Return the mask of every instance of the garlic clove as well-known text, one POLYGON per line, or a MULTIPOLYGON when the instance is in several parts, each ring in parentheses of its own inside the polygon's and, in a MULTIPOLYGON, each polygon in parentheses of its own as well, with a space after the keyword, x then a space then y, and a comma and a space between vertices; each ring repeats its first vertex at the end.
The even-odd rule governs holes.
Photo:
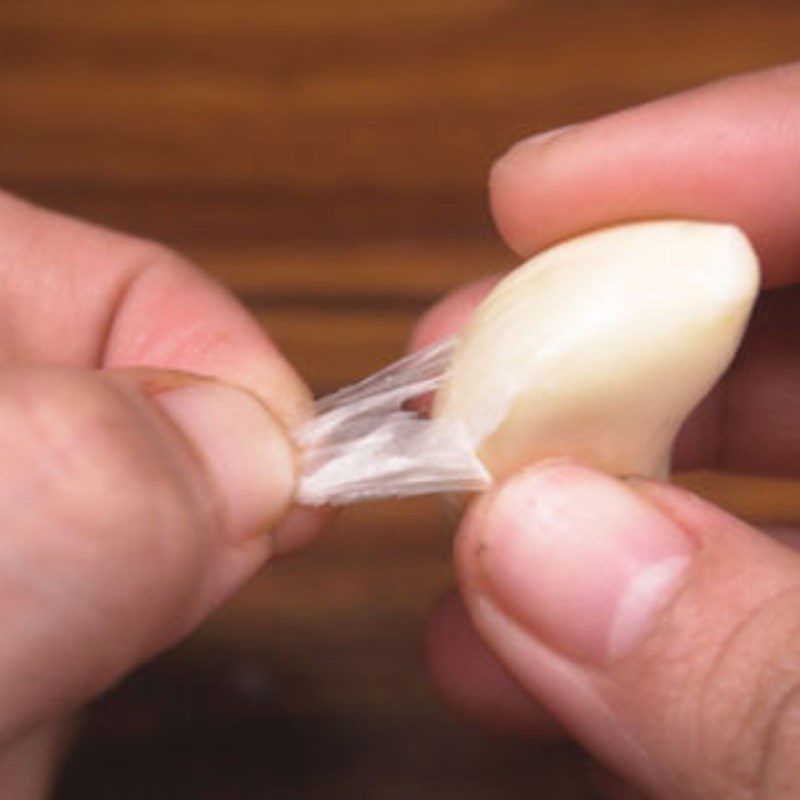
POLYGON ((537 460, 568 456, 614 474, 667 477, 673 440, 683 421, 728 366, 740 341, 758 289, 758 261, 744 233, 731 225, 669 220, 631 224, 598 231, 564 242, 536 256, 505 278, 482 303, 463 330, 446 381, 437 394, 433 414, 436 419, 460 425, 488 471, 497 479, 537 460))

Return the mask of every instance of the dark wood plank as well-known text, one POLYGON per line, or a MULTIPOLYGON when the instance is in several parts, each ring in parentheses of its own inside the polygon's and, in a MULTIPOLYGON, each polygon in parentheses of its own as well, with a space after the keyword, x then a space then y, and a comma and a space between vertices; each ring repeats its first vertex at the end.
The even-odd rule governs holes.
POLYGON ((456 0, 431 11, 424 2, 382 4, 379 10, 364 2, 275 4, 173 1, 159 4, 89 2, 77 7, 59 0, 33 4, 20 0, 5 4, 0 30, 3 36, 3 150, 0 167, 6 176, 61 182, 115 182, 143 186, 261 183, 311 188, 365 185, 397 190, 441 186, 471 188, 497 150, 524 131, 579 118, 729 72, 795 57, 800 9, 786 2, 749 3, 737 0, 706 4, 688 2, 605 2, 574 7, 556 2, 521 3, 508 0, 456 0))
POLYGON ((488 241, 483 185, 489 163, 508 143, 527 132, 570 122, 731 72, 796 57, 800 8, 794 3, 727 0, 709 5, 683 1, 630 3, 617 0, 574 7, 553 1, 457 0, 443 4, 392 2, 378 6, 357 0, 269 4, 246 1, 85 2, 9 0, 0 14, 0 173, 5 184, 41 200, 189 248, 206 240, 292 243, 432 238, 438 235, 488 241))
POLYGON ((329 244, 324 247, 276 247, 263 246, 196 249, 197 262, 212 274, 225 279, 252 308, 268 311, 277 307, 328 306, 342 310, 355 308, 408 310, 416 312, 440 299, 448 292, 471 282, 516 266, 521 260, 498 242, 484 245, 439 239, 431 242, 382 242, 371 244, 329 244))

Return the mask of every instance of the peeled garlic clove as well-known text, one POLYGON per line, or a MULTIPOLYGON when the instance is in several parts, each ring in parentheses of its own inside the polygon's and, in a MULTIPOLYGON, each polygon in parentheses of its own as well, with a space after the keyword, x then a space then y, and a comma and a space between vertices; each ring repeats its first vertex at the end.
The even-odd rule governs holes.
POLYGON ((616 475, 667 476, 674 437, 689 412, 709 390, 733 358, 758 290, 758 261, 745 235, 734 226, 684 221, 659 221, 618 226, 569 240, 538 255, 504 279, 481 304, 462 332, 446 384, 437 393, 433 415, 440 420, 460 424, 489 472, 498 479, 530 463, 552 457, 571 457, 616 475))

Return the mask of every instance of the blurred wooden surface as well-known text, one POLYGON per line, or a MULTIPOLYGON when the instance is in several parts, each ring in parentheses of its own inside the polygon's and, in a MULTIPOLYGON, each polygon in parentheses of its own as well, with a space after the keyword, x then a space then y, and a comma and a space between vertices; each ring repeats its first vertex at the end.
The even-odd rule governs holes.
MULTIPOLYGON (((0 180, 4 187, 68 212, 165 241, 183 250, 240 294, 319 391, 356 378, 399 354, 417 314, 446 290, 512 263, 490 227, 483 183, 491 160, 516 138, 741 70, 762 67, 800 56, 800 5, 782 0, 602 0, 577 4, 551 0, 160 0, 5 0, 0 8, 0 180)), ((60 789, 61 798, 390 798, 589 797, 574 749, 493 738, 453 721, 438 706, 426 684, 420 644, 426 613, 450 581, 449 532, 432 500, 348 510, 330 535, 298 558, 272 566, 182 648, 154 663, 96 706, 60 789)), ((757 488, 743 505, 779 519, 787 511, 757 488)))

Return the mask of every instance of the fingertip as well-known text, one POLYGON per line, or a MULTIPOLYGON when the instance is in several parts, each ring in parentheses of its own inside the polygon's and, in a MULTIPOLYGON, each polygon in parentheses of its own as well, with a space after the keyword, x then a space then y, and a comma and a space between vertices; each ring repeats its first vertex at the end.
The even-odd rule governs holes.
POLYGON ((103 352, 103 367, 128 369, 143 366, 164 370, 176 370, 213 377, 227 384, 243 387, 264 402, 281 422, 288 426, 299 423, 311 414, 313 401, 310 390, 295 370, 266 335, 263 327, 227 289, 213 281, 181 256, 159 245, 150 244, 145 249, 144 263, 120 300, 107 334, 103 352))
POLYGON ((528 257, 554 238, 549 229, 557 226, 557 219, 560 209, 535 198, 537 184, 545 182, 552 163, 562 168, 563 141, 580 129, 579 125, 567 125, 522 139, 510 147, 492 166, 488 183, 490 207, 497 229, 504 240, 520 257, 528 257))
POLYGON ((472 553, 464 551, 472 590, 523 624, 531 636, 547 643, 551 648, 580 662, 604 664, 622 657, 654 628, 660 612, 679 591, 691 566, 696 544, 683 529, 621 482, 576 464, 555 461, 520 472, 495 490, 479 518, 467 519, 467 526, 478 530, 472 553))

